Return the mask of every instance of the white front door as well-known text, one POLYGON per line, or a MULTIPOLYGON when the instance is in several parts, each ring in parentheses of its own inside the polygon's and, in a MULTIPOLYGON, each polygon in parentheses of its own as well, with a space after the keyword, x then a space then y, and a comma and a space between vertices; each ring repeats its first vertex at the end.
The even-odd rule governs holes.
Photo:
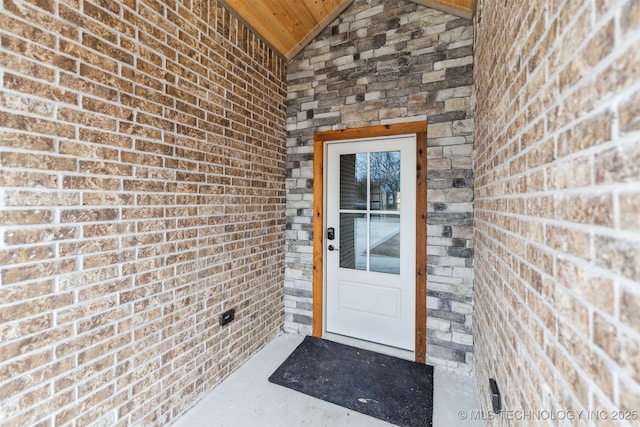
POLYGON ((326 171, 326 228, 325 232, 326 298, 325 332, 407 350, 413 351, 415 345, 416 187, 416 135, 401 136, 332 142, 327 144, 326 171))

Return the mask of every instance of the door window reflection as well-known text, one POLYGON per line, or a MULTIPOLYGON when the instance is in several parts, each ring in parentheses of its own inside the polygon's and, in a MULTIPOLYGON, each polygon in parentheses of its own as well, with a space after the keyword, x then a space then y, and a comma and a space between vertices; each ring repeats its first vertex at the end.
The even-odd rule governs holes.
POLYGON ((340 243, 340 267, 344 268, 393 274, 400 274, 400 212, 401 200, 400 151, 345 154, 340 156, 340 243))
POLYGON ((399 195, 400 195, 400 151, 389 151, 387 152, 378 152, 370 153, 370 210, 399 211, 400 205, 399 195))
POLYGON ((369 236, 370 234, 370 271, 395 274, 400 274, 400 257, 401 253, 400 248, 400 215, 382 215, 372 214, 369 221, 370 227, 369 236))

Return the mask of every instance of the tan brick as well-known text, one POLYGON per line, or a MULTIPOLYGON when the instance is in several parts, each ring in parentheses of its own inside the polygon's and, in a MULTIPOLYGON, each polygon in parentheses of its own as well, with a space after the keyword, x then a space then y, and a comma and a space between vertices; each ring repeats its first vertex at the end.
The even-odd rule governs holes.
POLYGON ((557 207, 557 217, 564 220, 574 222, 600 225, 605 226, 612 227, 614 222, 613 203, 613 198, 611 194, 590 194, 588 195, 568 196, 562 197, 558 200, 557 207))
POLYGON ((550 163, 554 158, 554 145, 553 140, 548 140, 538 145, 527 153, 527 164, 529 168, 534 168, 541 165, 546 163, 550 163))
POLYGON ((640 193, 622 193, 619 196, 620 224, 620 228, 628 230, 640 230, 640 217, 637 212, 640 212, 640 193))
POLYGON ((112 236, 110 235, 128 234, 132 229, 132 223, 127 223, 116 222, 114 223, 110 223, 90 225, 84 225, 82 229, 83 231, 83 236, 86 238, 112 236))
POLYGON ((79 204, 80 198, 78 194, 59 192, 27 191, 12 190, 8 190, 5 194, 5 201, 7 206, 25 207, 28 206, 66 206, 79 204))
POLYGON ((78 79, 74 77, 66 75, 61 76, 61 82, 65 87, 98 97, 105 100, 116 102, 118 101, 118 89, 125 91, 131 91, 131 83, 107 73, 101 70, 97 70, 85 64, 80 64, 80 71, 81 75, 86 76, 86 79, 78 79))
POLYGON ((577 230, 554 226, 547 226, 545 229, 546 243, 551 247, 560 251, 587 259, 591 259, 591 238, 588 233, 577 230))
POLYGON ((8 245, 15 245, 39 243, 76 238, 79 233, 77 227, 58 227, 60 228, 17 229, 11 229, 5 232, 4 242, 8 245))
POLYGON ((92 25, 89 29, 96 30, 95 33, 100 34, 102 38, 107 38, 101 28, 108 28, 113 31, 115 30, 119 33, 131 37, 135 36, 135 32, 131 26, 120 20, 116 19, 120 12, 118 5, 101 5, 104 9, 98 7, 92 4, 88 4, 84 9, 85 14, 89 17, 93 18, 103 24, 103 26, 92 25))
MULTIPOLYGON (((51 329, 53 326, 53 319, 51 315, 46 314, 26 319, 19 319, 10 323, 0 325, 0 332, 6 341, 12 340, 31 335, 51 329)), ((6 310, 11 312, 11 309, 6 310)))
POLYGON ((16 395, 12 396, 11 405, 6 405, 4 415, 5 418, 9 418, 15 415, 21 408, 33 406, 36 403, 45 400, 51 396, 50 388, 46 384, 21 394, 18 394, 20 390, 15 390, 16 395))
POLYGON ((42 169, 62 171, 77 171, 77 163, 75 159, 66 157, 52 156, 39 154, 19 153, 14 153, 6 152, 0 154, 0 162, 4 167, 13 168, 19 168, 42 169))
POLYGON ((52 117, 54 111, 54 107, 53 103, 32 98, 27 98, 21 95, 16 94, 0 93, 0 105, 12 108, 14 111, 28 113, 45 117, 52 117))
MULTIPOLYGON (((587 44, 568 64, 566 68, 560 72, 560 90, 564 92, 568 86, 575 84, 588 70, 595 66, 610 53, 615 45, 615 23, 613 19, 603 26, 594 34, 588 34, 591 39, 587 44)), ((590 19, 588 13, 584 13, 582 22, 578 23, 576 27, 582 23, 583 27, 580 31, 588 30, 589 26, 584 24, 590 19)), ((576 47, 581 40, 575 39, 576 47)))
POLYGON ((52 258, 55 252, 53 246, 43 246, 39 247, 19 248, 7 250, 0 250, 0 264, 5 265, 41 261, 52 258))
POLYGON ((87 161, 81 160, 79 163, 79 168, 82 172, 95 174, 102 175, 120 175, 127 176, 132 174, 132 168, 131 166, 113 162, 95 161, 87 161))
POLYGON ((640 295, 625 289, 621 291, 620 302, 620 320, 632 329, 637 331, 640 327, 640 312, 638 309, 640 306, 640 295))
POLYGON ((92 129, 81 128, 79 131, 79 139, 82 141, 86 141, 92 143, 104 145, 111 147, 127 148, 131 148, 133 139, 128 135, 124 135, 115 133, 111 133, 92 129))
POLYGON ((0 176, 0 185, 4 187, 20 187, 25 186, 30 187, 53 188, 57 188, 57 179, 56 175, 45 173, 38 173, 31 171, 28 172, 18 171, 3 170, 0 176))
MULTIPOLYGON (((83 63, 87 63, 98 67, 99 69, 116 74, 118 69, 118 63, 112 59, 109 59, 97 54, 77 43, 61 39, 59 43, 61 52, 65 53, 65 54, 83 61, 83 63)), ((65 74, 62 75, 60 80, 62 85, 66 87, 73 88, 78 86, 82 87, 85 82, 74 77, 65 74)), ((73 61, 74 69, 74 73, 76 65, 73 61)))
POLYGON ((0 223, 4 225, 24 225, 47 224, 53 222, 53 212, 50 210, 45 210, 35 209, 33 210, 6 210, 0 211, 0 223))
POLYGON ((547 123, 548 131, 554 132, 574 121, 582 117, 583 111, 590 111, 597 100, 599 96, 597 88, 591 85, 579 86, 576 90, 569 94, 567 99, 560 105, 552 109, 547 116, 547 123))
POLYGON ((630 99, 623 101, 619 107, 619 111, 620 129, 624 132, 640 131, 640 90, 630 97, 630 99))
POLYGON ((545 174, 543 170, 539 170, 536 172, 531 173, 526 176, 526 183, 525 187, 526 191, 532 193, 545 191, 545 174))
MULTIPOLYGON (((52 121, 48 121, 41 118, 37 118, 4 112, 0 112, 0 122, 2 122, 6 128, 43 134, 51 136, 65 137, 69 138, 73 137, 75 132, 73 127, 71 126, 52 121)), ((10 153, 16 155, 18 154, 10 153)))
POLYGON ((114 161, 118 161, 120 157, 120 153, 116 150, 105 147, 90 145, 79 142, 65 141, 60 144, 59 153, 78 157, 98 159, 114 161))
POLYGON ((587 278, 587 281, 578 283, 579 287, 578 288, 582 295, 584 296, 595 306, 610 314, 614 313, 614 282, 609 278, 595 276, 587 278))
POLYGON ((611 138, 611 125, 612 119, 610 111, 605 111, 589 118, 566 131, 558 139, 558 156, 565 156, 586 148, 609 141, 611 138))
MULTIPOLYGON (((524 148, 533 146, 535 144, 544 139, 544 131, 545 125, 543 120, 539 120, 530 130, 522 134, 520 138, 520 147, 524 148)), ((515 154, 519 151, 519 147, 514 143, 512 148, 513 154, 515 154)), ((544 146, 541 151, 544 152, 550 148, 546 146, 549 145, 549 140, 543 144, 544 146)))
POLYGON ((39 79, 51 82, 54 80, 54 69, 27 58, 4 51, 0 51, 0 62, 2 62, 7 69, 39 79))
POLYGON ((88 425, 93 422, 96 425, 109 425, 115 427, 126 427, 128 422, 126 419, 118 421, 117 423, 112 420, 115 418, 115 410, 111 413, 107 412, 112 408, 120 407, 128 401, 128 395, 126 391, 121 392, 107 396, 99 395, 95 394, 98 399, 104 399, 95 404, 96 411, 90 410, 85 412, 82 416, 78 418, 78 423, 84 425, 88 425), (98 417, 102 416, 103 421, 98 417))
POLYGON ((534 217, 541 217, 552 218, 554 215, 554 200, 553 196, 544 195, 544 196, 527 198, 525 202, 526 210, 527 215, 534 217))
MULTIPOLYGON (((91 331, 91 333, 78 336, 74 334, 73 339, 62 341, 57 341, 55 348, 55 354, 57 358, 63 358, 97 343, 105 343, 107 340, 115 335, 115 328, 112 324, 99 329, 91 331)), ((110 349, 105 346, 104 351, 102 355, 110 349)), ((57 390, 62 390, 64 386, 56 387, 57 390)))
POLYGON ((83 257, 82 268, 87 269, 99 267, 133 261, 135 259, 135 255, 133 251, 122 251, 120 252, 107 254, 103 253, 96 255, 92 255, 83 257))
MULTIPOLYGON (((635 421, 637 420, 635 416, 637 413, 637 408, 640 403, 640 393, 638 390, 637 383, 634 384, 623 377, 619 378, 620 400, 619 398, 620 408, 624 411, 619 418, 624 420, 635 421)), ((621 420, 615 420, 619 422, 621 420)))
POLYGON ((629 87, 640 77, 640 54, 637 47, 640 46, 640 41, 635 41, 627 47, 625 51, 619 54, 619 59, 612 63, 599 74, 598 78, 594 81, 596 90, 600 97, 617 92, 624 88, 629 87))
POLYGON ((91 113, 85 110, 75 110, 67 108, 58 108, 57 119, 64 122, 76 123, 85 126, 102 129, 110 131, 115 131, 117 127, 117 121, 114 119, 91 113))
POLYGON ((587 397, 588 387, 583 378, 577 370, 570 357, 563 352, 562 349, 554 346, 550 346, 547 351, 548 355, 564 382, 566 382, 570 389, 581 402, 587 402, 587 397))
POLYGON ((119 179, 107 178, 91 177, 69 176, 65 176, 62 180, 63 188, 67 189, 84 190, 104 190, 109 191, 120 190, 122 187, 122 181, 119 179))
MULTIPOLYGON (((89 423, 102 415, 105 411, 105 407, 109 407, 105 403, 114 404, 110 402, 115 394, 113 385, 107 385, 102 388, 91 395, 80 400, 72 413, 66 416, 70 418, 73 416, 83 415, 84 416, 77 418, 82 420, 86 423, 89 423)), ((57 416, 55 422, 60 423, 64 422, 61 416, 59 420, 57 416)), ((120 399, 124 395, 120 392, 120 399)))
POLYGON ((71 326, 64 326, 46 330, 38 334, 27 337, 21 337, 21 339, 17 341, 12 341, 0 347, 0 356, 2 356, 3 360, 9 360, 32 351, 36 351, 49 347, 54 343, 61 341, 73 335, 73 331, 71 326))
POLYGON ((587 307, 567 292, 557 288, 554 293, 554 306, 558 311, 564 322, 571 325, 578 331, 585 336, 588 336, 590 320, 589 311, 587 307))
POLYGON ((8 287, 3 287, 0 291, 0 297, 3 301, 12 302, 24 300, 53 293, 53 281, 43 281, 27 285, 8 287))
POLYGON ((14 52, 31 59, 61 68, 68 71, 74 71, 77 66, 76 61, 39 45, 29 43, 21 39, 4 34, 2 39, 1 46, 5 49, 14 52))
POLYGON ((86 209, 82 210, 76 209, 72 210, 66 210, 62 211, 60 216, 62 222, 68 222, 72 223, 101 221, 113 221, 119 218, 119 209, 86 209))
POLYGON ((8 73, 3 76, 3 86, 8 89, 16 90, 26 94, 35 95, 55 101, 62 102, 68 104, 77 104, 78 100, 77 94, 60 88, 31 79, 8 73))
POLYGON ((595 312, 593 322, 593 339, 594 343, 604 350, 610 358, 616 361, 620 366, 628 371, 637 383, 640 379, 640 361, 634 355, 640 351, 640 344, 634 339, 622 330, 618 328, 602 316, 595 312))
POLYGON ((640 27, 640 5, 633 1, 627 1, 621 12, 621 24, 623 32, 627 32, 631 31, 636 30, 640 27))
POLYGON ((133 64, 133 56, 129 53, 110 44, 99 38, 84 32, 82 40, 83 45, 95 50, 108 56, 118 61, 123 62, 129 64, 133 64))
MULTIPOLYGON (((85 287, 79 290, 78 291, 78 301, 87 301, 96 298, 105 297, 110 294, 123 291, 132 288, 132 282, 131 278, 124 278, 126 279, 108 281, 103 283, 91 284, 92 286, 85 287)), ((128 307, 124 307, 123 310, 128 310, 128 307)), ((107 266, 106 270, 109 270, 107 266)))
POLYGON ((551 306, 540 298, 532 294, 528 302, 533 313, 545 327, 549 330, 552 335, 556 335, 558 327, 558 317, 551 307, 551 306))
POLYGON ((583 187, 592 185, 593 182, 591 161, 590 158, 586 157, 579 157, 563 163, 557 164, 549 168, 546 174, 548 189, 562 189, 583 187))
POLYGON ((618 239, 602 236, 595 236, 594 243, 596 250, 596 264, 609 270, 615 273, 635 281, 640 280, 640 248, 635 240, 618 239))
POLYGON ((64 260, 45 262, 41 262, 34 265, 9 267, 3 268, 0 272, 3 284, 13 284, 26 281, 38 280, 43 278, 66 273, 76 270, 76 259, 71 259, 69 260, 64 260))
POLYGON ((80 288, 101 282, 113 280, 117 278, 119 273, 117 267, 105 267, 105 268, 71 274, 67 275, 63 278, 60 281, 59 287, 62 291, 69 290, 76 288, 80 288))
MULTIPOLYGON (((46 350, 33 353, 26 356, 13 359, 10 363, 0 368, 0 377, 5 378, 12 378, 19 381, 25 379, 21 375, 48 364, 53 361, 52 357, 53 353, 48 349, 46 350)), ((3 398, 6 398, 12 387, 8 387, 2 395, 3 398)))

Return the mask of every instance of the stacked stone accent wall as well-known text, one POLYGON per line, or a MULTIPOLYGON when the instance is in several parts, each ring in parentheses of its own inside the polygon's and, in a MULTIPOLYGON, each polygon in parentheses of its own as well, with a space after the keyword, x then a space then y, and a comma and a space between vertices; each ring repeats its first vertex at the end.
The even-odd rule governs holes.
POLYGON ((473 52, 473 29, 470 21, 406 1, 388 0, 357 0, 339 18, 331 24, 288 65, 287 138, 287 243, 285 295, 285 330, 309 334, 312 326, 312 281, 313 135, 315 131, 362 127, 408 121, 428 120, 428 293, 427 348, 428 362, 463 371, 470 371, 473 348, 472 330, 473 194, 472 158, 474 127, 472 92, 473 52))
POLYGON ((489 425, 527 425, 535 422, 512 418, 516 411, 534 416, 544 411, 558 416, 534 423, 538 425, 638 425, 640 414, 640 47, 640 4, 637 0, 500 2, 479 0, 475 20, 476 29, 475 78, 476 89, 475 226, 476 238, 474 327, 476 344, 477 381, 485 411, 490 409, 488 380, 496 377, 508 415, 492 418, 489 425), (570 421, 557 420, 581 410, 584 417, 570 421))
POLYGON ((276 334, 283 324, 286 86, 284 61, 213 1, 132 0, 118 1, 60 0, 3 0, 0 15, 0 426, 168 425, 276 334), (222 329, 219 325, 220 312, 234 306, 237 320, 222 329))

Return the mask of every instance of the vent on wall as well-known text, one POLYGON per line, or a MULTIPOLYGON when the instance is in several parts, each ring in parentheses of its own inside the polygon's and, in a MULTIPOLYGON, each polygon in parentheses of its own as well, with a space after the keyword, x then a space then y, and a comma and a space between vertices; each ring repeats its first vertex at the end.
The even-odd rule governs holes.
POLYGON ((496 414, 500 413, 502 409, 501 398, 500 392, 496 381, 491 377, 490 382, 491 399, 493 412, 496 414))
POLYGON ((235 309, 232 308, 224 312, 220 315, 220 326, 223 326, 229 323, 234 320, 235 316, 235 309))

